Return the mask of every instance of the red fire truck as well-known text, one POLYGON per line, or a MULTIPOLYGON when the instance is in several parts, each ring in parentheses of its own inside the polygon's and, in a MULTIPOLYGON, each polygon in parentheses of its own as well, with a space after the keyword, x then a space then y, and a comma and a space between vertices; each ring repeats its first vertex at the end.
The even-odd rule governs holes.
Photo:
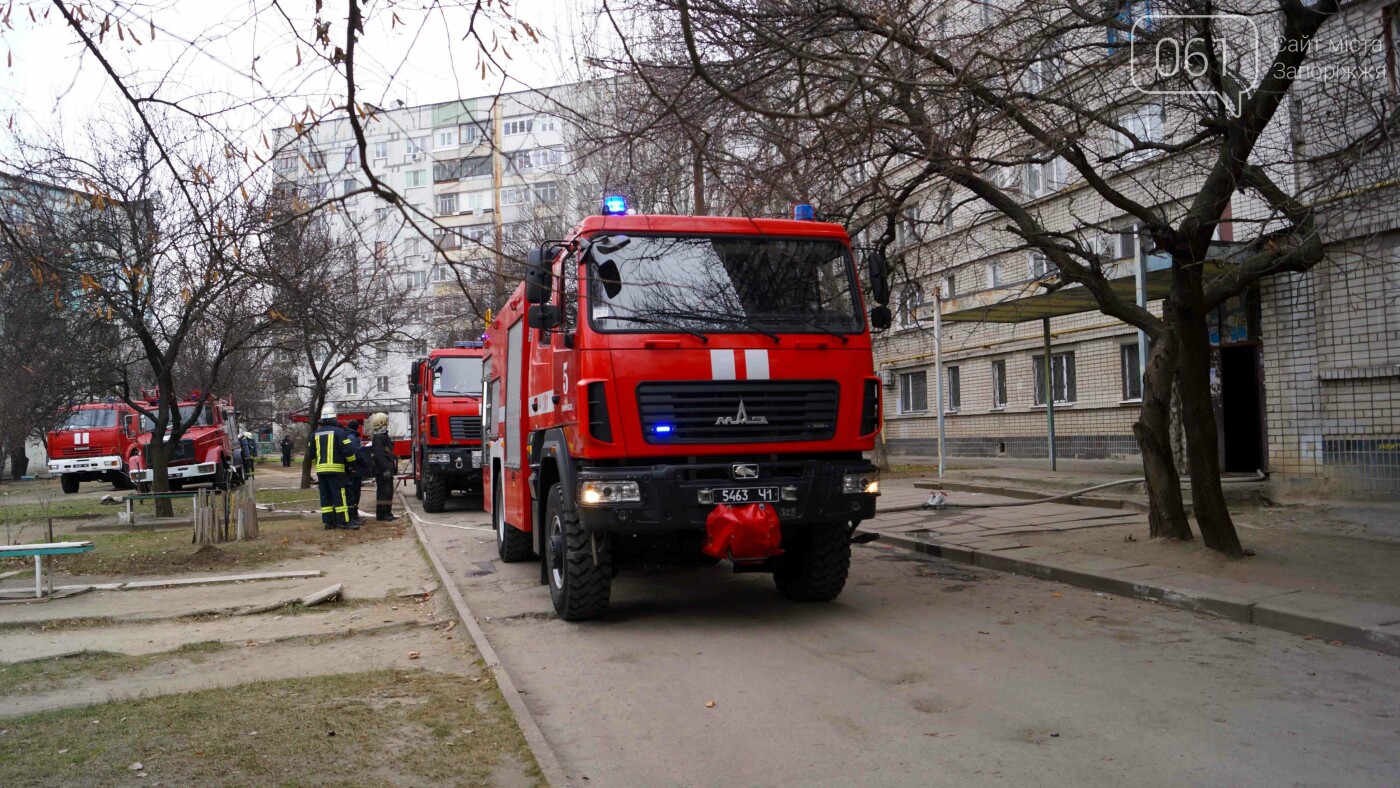
POLYGON ((409 387, 412 398, 412 465, 417 495, 428 513, 443 512, 448 497, 456 490, 480 497, 482 490, 482 434, 481 403, 483 342, 459 342, 454 347, 431 350, 428 356, 413 362, 409 375, 409 387))
MULTIPOLYGON (((879 471, 866 458, 881 425, 880 383, 873 371, 871 341, 848 237, 840 225, 811 221, 810 206, 797 206, 807 220, 620 215, 612 198, 608 215, 587 217, 564 240, 534 251, 525 278, 490 326, 486 357, 489 508, 503 561, 541 560, 541 581, 548 583, 556 613, 568 621, 596 617, 608 607, 611 580, 620 567, 641 563, 709 563, 728 557, 737 571, 771 572, 781 594, 798 601, 828 601, 839 595, 846 581, 855 526, 875 513, 879 471)), ((883 256, 868 256, 876 302, 870 322, 879 329, 889 325, 883 256)))
POLYGON ((99 480, 110 483, 119 489, 130 489, 131 482, 128 476, 130 459, 137 450, 138 423, 135 410, 124 402, 109 398, 105 401, 75 406, 63 424, 46 435, 49 473, 59 476, 63 492, 67 494, 77 493, 81 482, 99 480))
MULTIPOLYGON (((196 409, 202 401, 203 405, 195 422, 187 428, 172 452, 167 467, 171 490, 177 490, 187 484, 210 482, 219 487, 242 483, 242 470, 233 464, 233 444, 237 434, 236 412, 231 402, 196 391, 178 404, 181 422, 193 418, 196 409)), ((149 490, 154 477, 148 457, 154 422, 150 416, 142 415, 138 451, 131 459, 131 478, 140 490, 149 490)), ((159 397, 153 393, 147 393, 146 402, 151 411, 159 405, 159 397)), ((167 438, 171 432, 168 424, 166 431, 167 438)))

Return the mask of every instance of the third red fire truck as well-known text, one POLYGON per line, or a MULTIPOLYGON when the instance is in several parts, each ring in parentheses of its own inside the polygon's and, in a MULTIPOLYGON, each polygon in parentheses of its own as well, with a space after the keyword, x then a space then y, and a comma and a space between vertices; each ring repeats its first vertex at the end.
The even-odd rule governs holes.
MULTIPOLYGON (((781 594, 798 601, 835 599, 846 582, 855 525, 874 515, 879 473, 862 453, 871 450, 881 422, 880 383, 873 370, 870 334, 848 235, 840 225, 811 221, 809 206, 797 206, 805 220, 624 215, 625 209, 611 199, 609 215, 588 217, 565 239, 533 253, 527 276, 489 327, 485 364, 488 505, 503 561, 539 559, 557 614, 569 620, 597 617, 608 607, 611 580, 619 567, 640 563, 702 563, 729 558, 737 571, 772 572, 781 594)), ((889 319, 883 257, 870 256, 871 282, 878 303, 869 322, 885 328, 889 319)))
POLYGON ((481 403, 483 342, 458 342, 453 348, 432 349, 427 356, 414 362, 409 373, 409 386, 412 400, 410 418, 412 426, 412 464, 417 496, 422 499, 425 511, 432 513, 443 511, 449 496, 456 490, 475 497, 482 493, 482 437, 481 403))
POLYGON ((119 489, 130 489, 129 465, 138 447, 138 423, 135 410, 124 402, 109 398, 104 401, 75 406, 62 424, 46 435, 49 474, 59 476, 64 494, 76 493, 82 481, 101 480, 112 484, 119 489))
MULTIPOLYGON (((179 418, 183 422, 195 419, 185 430, 178 444, 171 448, 167 468, 171 490, 178 490, 187 484, 212 483, 218 488, 243 483, 242 470, 233 464, 233 446, 237 433, 237 415, 231 402, 196 391, 178 403, 179 418)), ((149 456, 154 420, 149 416, 142 415, 139 451, 131 459, 131 479, 141 491, 149 491, 154 478, 149 456)), ((146 405, 151 410, 159 407, 160 399, 154 391, 147 394, 146 405)), ((171 437, 171 425, 166 426, 166 438, 171 437)))

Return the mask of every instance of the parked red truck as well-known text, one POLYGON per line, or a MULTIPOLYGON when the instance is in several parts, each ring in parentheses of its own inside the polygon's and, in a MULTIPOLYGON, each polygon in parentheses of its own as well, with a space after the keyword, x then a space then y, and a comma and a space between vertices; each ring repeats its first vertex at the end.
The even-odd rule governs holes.
MULTIPOLYGON (((196 421, 186 429, 168 462, 168 478, 173 491, 186 485, 210 482, 219 487, 243 483, 242 472, 233 462, 233 444, 237 434, 236 412, 232 403, 197 391, 178 404, 181 422, 189 420, 202 400, 203 406, 196 421)), ((141 491, 149 490, 154 477, 148 456, 154 423, 150 417, 142 415, 138 450, 131 460, 131 479, 141 491)), ((146 404, 152 409, 158 406, 159 398, 149 394, 146 404)))
POLYGON ((425 512, 442 512, 453 491, 479 497, 482 492, 482 434, 481 403, 483 346, 482 342, 462 342, 453 347, 431 350, 428 356, 413 362, 409 375, 413 451, 412 464, 417 496, 422 499, 425 512))
POLYGON ((128 476, 130 460, 137 450, 138 423, 135 410, 124 402, 108 398, 108 400, 75 406, 64 423, 46 435, 49 474, 59 476, 64 494, 76 493, 83 481, 105 481, 120 489, 129 489, 132 483, 128 476))
MULTIPOLYGON (((879 472, 862 454, 872 448, 881 423, 880 380, 874 375, 870 336, 848 236, 840 225, 812 221, 698 217, 605 215, 585 218, 566 239, 533 253, 527 275, 490 326, 485 363, 488 503, 502 560, 520 562, 538 555, 557 615, 570 620, 597 617, 608 607, 611 579, 620 567, 641 563, 704 563, 727 557, 738 571, 771 572, 782 594, 799 601, 831 601, 846 584, 854 527, 874 514, 879 472)), ((870 323, 889 326, 883 257, 870 256, 871 280, 878 302, 870 323)))

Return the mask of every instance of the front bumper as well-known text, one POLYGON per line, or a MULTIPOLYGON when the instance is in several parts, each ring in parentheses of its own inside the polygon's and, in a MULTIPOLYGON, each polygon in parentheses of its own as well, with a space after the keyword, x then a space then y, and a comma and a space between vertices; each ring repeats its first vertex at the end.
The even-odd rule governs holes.
MULTIPOLYGON (((207 476, 213 477, 217 469, 217 463, 200 463, 172 466, 168 467, 168 480, 182 480, 207 476)), ((149 469, 141 469, 130 472, 131 481, 145 483, 153 481, 153 471, 149 469)))
POLYGON ((470 447, 436 448, 429 446, 425 452, 428 468, 434 475, 451 476, 481 476, 482 449, 478 447, 470 447))
MULTIPOLYGON (((718 463, 621 467, 591 467, 578 470, 577 482, 637 481, 641 491, 641 502, 606 505, 575 504, 583 527, 593 531, 640 533, 703 529, 715 503, 700 503, 701 490, 738 487, 796 488, 796 500, 773 503, 783 525, 853 521, 861 521, 874 517, 877 494, 842 494, 842 479, 845 474, 875 473, 875 467, 862 459, 845 460, 730 460, 718 463), (758 475, 737 481, 732 477, 735 464, 758 465, 758 475)), ((577 487, 569 493, 578 500, 577 487)))
POLYGON ((119 471, 123 465, 120 456, 112 455, 110 456, 101 456, 66 459, 52 459, 48 461, 48 469, 50 474, 92 473, 112 471, 119 471))

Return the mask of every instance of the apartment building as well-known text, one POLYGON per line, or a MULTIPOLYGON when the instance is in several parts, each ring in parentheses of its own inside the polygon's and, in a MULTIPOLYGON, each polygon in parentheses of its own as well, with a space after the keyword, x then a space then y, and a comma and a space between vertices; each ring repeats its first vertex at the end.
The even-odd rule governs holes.
MULTIPOLYGON (((1268 149, 1288 152, 1288 165, 1273 176, 1311 201, 1327 259, 1307 273, 1278 273, 1225 304, 1209 318, 1214 357, 1211 374, 1223 470, 1228 473, 1268 473, 1277 492, 1400 495, 1400 298, 1400 200, 1393 139, 1379 139, 1362 154, 1346 149, 1348 176, 1328 182, 1350 128, 1362 125, 1364 110, 1347 119, 1344 100, 1375 108, 1400 105, 1400 4, 1353 3, 1314 40, 1315 50, 1340 56, 1376 82, 1339 85, 1322 78, 1300 82, 1268 135, 1268 149)), ((877 344, 877 362, 885 387, 885 444, 894 461, 936 458, 938 451, 937 414, 943 411, 946 453, 949 458, 1049 459, 1051 434, 1056 458, 1136 460, 1140 453, 1131 429, 1139 414, 1145 341, 1133 327, 1101 314, 1078 286, 1056 289, 1055 267, 1005 229, 1008 221, 953 193, 927 192, 907 203, 895 250, 910 277, 894 293, 895 324, 877 344), (937 340, 941 340, 941 368, 935 362, 937 340)), ((1157 311, 1168 286, 1169 260, 1145 246, 1129 216, 1105 203, 1059 160, 1006 168, 995 177, 1053 231, 1076 235, 1095 248, 1116 291, 1157 311)), ((1124 162, 1120 176, 1143 184, 1132 196, 1153 205, 1188 200, 1199 182, 1164 154, 1124 162)), ((1144 140, 1169 141, 1187 135, 1169 100, 1133 94, 1126 80, 1115 112, 1118 123, 1144 140)), ((1228 271, 1231 249, 1272 229, 1270 209, 1255 195, 1240 191, 1216 234, 1209 267, 1228 271)), ((987 3, 968 4, 985 15, 987 3)))
POLYGON ((322 122, 300 135, 295 128, 277 129, 277 155, 271 165, 276 178, 307 200, 353 194, 324 215, 338 233, 357 239, 364 250, 385 263, 418 295, 421 316, 403 329, 412 338, 407 344, 377 346, 331 385, 330 397, 342 410, 389 411, 394 433, 406 432, 408 365, 431 347, 480 336, 484 311, 496 308, 495 298, 510 291, 508 257, 541 232, 560 212, 560 184, 572 161, 566 133, 570 87, 517 92, 418 106, 375 107, 365 126, 370 170, 410 204, 408 215, 372 194, 354 194, 367 185, 349 122, 343 119, 322 122))

